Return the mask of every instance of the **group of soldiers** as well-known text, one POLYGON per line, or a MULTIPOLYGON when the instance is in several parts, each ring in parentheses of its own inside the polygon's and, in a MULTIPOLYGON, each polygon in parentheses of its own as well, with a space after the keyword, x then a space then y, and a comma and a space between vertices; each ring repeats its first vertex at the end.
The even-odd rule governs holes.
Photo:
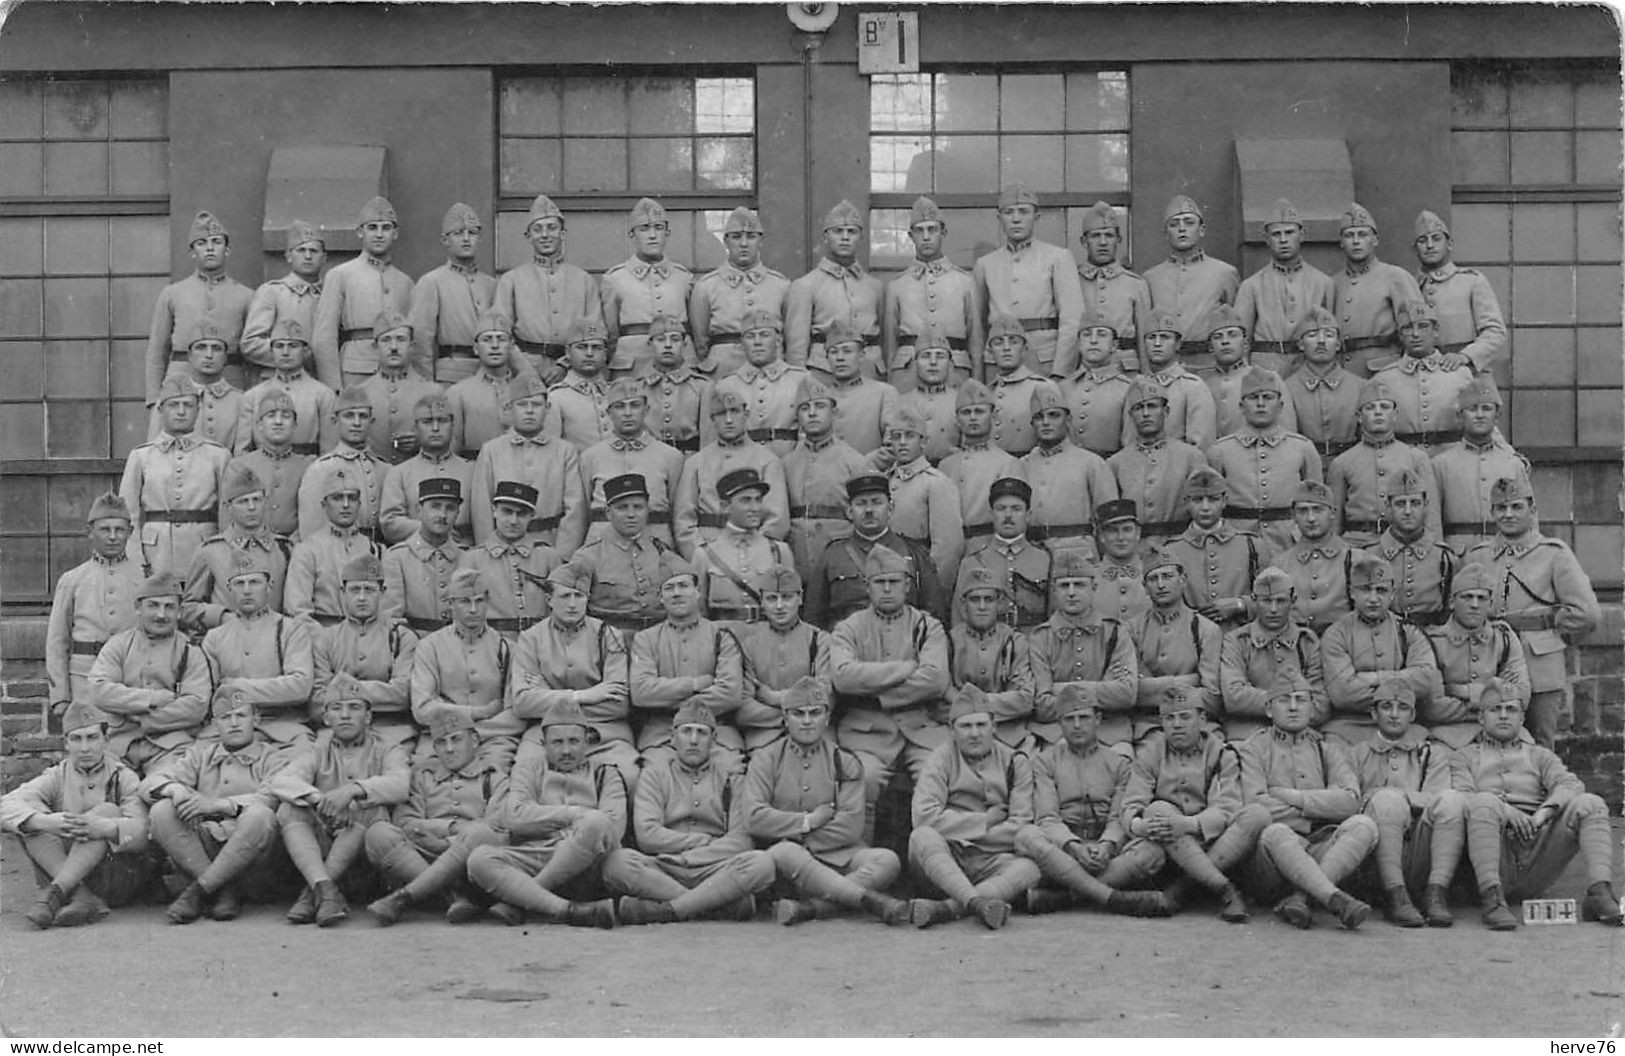
POLYGON ((1597 600, 1568 546, 1540 532, 1527 464, 1499 433, 1494 365, 1508 335, 1485 278, 1452 262, 1449 228, 1427 211, 1416 219, 1417 276, 1376 258, 1377 224, 1356 204, 1341 219, 1345 269, 1329 276, 1301 259, 1303 224, 1284 200, 1264 225, 1272 261, 1249 278, 1203 251, 1203 211, 1182 195, 1165 210, 1170 256, 1141 277, 1121 266, 1119 220, 1104 202, 1085 213, 1082 257, 1034 239, 1038 196, 1018 184, 998 197, 1004 243, 965 272, 942 256, 947 222, 925 197, 910 214, 916 260, 885 286, 858 262, 864 217, 844 201, 825 217, 820 264, 793 282, 762 264, 763 226, 749 208, 726 219, 726 263, 700 278, 666 257, 665 209, 646 198, 627 217, 632 256, 597 279, 565 260, 565 216, 543 195, 527 218, 533 259, 496 278, 478 272, 479 216, 457 204, 442 224, 448 262, 415 283, 391 264, 397 217, 382 198, 358 216, 361 255, 326 272, 320 232, 299 222, 288 231, 289 274, 250 292, 225 274, 229 234, 205 212, 191 230, 195 273, 161 294, 147 355, 153 435, 86 515, 92 557, 57 583, 46 663, 68 750, 65 760, 3 798, 0 821, 22 839, 42 884, 27 919, 39 928, 90 923, 145 893, 163 860, 173 923, 232 918, 298 872, 291 922, 331 926, 349 915, 340 882, 364 859, 389 890, 367 908, 382 925, 443 901, 446 917, 598 926, 755 915, 760 895, 784 925, 848 910, 914 926, 1082 906, 1155 917, 1210 897, 1228 922, 1248 919, 1248 896, 1303 928, 1317 905, 1354 929, 1377 901, 1397 926, 1451 925, 1451 887, 1478 897, 1489 928, 1516 928, 1509 902, 1542 891, 1578 852, 1588 871, 1584 916, 1617 926, 1607 807, 1552 752, 1569 644, 1599 620, 1597 600), (877 802, 904 777, 913 792, 908 830, 876 833, 877 802), (921 898, 888 895, 903 866, 903 845, 921 898))

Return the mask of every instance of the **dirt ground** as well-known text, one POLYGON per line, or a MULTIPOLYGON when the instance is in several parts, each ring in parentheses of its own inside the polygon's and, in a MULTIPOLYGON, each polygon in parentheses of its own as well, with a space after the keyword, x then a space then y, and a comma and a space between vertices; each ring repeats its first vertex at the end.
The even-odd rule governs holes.
MULTIPOLYGON (((360 910, 335 930, 288 926, 279 906, 252 906, 239 922, 169 926, 158 906, 127 909, 91 928, 36 933, 21 918, 34 893, 20 846, 7 838, 0 847, 0 1028, 7 1036, 821 1036, 1236 1036, 1491 1035, 1595 1037, 1620 1033, 1625 1017, 1625 931, 1591 924, 1522 928, 1508 935, 1486 932, 1471 908, 1459 905, 1454 929, 1403 932, 1374 917, 1357 933, 1342 932, 1322 913, 1309 933, 1297 931, 1259 910, 1248 925, 1230 926, 1195 910, 1172 920, 1134 920, 1083 912, 1036 918, 1018 915, 998 934, 967 920, 919 932, 854 918, 782 928, 765 918, 749 924, 714 922, 594 931, 547 926, 507 928, 493 921, 454 929, 425 911, 390 929, 379 928, 360 910)), ((1578 898, 1585 882, 1577 860, 1549 896, 1578 898)))

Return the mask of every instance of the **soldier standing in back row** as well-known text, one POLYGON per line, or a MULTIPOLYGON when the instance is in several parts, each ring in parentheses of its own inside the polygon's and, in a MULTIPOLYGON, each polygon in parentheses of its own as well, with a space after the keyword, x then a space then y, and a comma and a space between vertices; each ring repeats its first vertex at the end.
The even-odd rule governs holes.
POLYGON ((1436 475, 1444 542, 1462 555, 1479 543, 1493 539, 1498 532, 1491 511, 1491 494, 1494 484, 1501 479, 1527 477, 1531 469, 1527 460, 1495 432, 1503 400, 1492 376, 1479 374, 1458 396, 1456 407, 1463 438, 1434 455, 1430 460, 1436 475))
POLYGON ((144 580, 139 562, 129 558, 128 543, 131 533, 131 518, 126 504, 110 491, 94 499, 85 517, 91 553, 86 561, 62 574, 57 580, 46 634, 45 661, 49 698, 53 713, 61 713, 71 701, 82 698, 86 687, 86 677, 103 646, 114 635, 136 624, 135 600, 144 580))
POLYGON ((497 279, 478 270, 476 255, 483 230, 477 213, 468 205, 456 202, 443 217, 441 241, 448 251, 447 262, 421 277, 412 292, 409 316, 413 330, 414 369, 448 387, 473 373, 477 366, 474 339, 479 316, 493 304, 497 279))
MULTIPOLYGON (((242 349, 245 362, 246 386, 250 388, 265 378, 276 366, 271 354, 272 336, 278 325, 286 321, 297 323, 303 336, 312 333, 321 290, 321 273, 326 257, 325 240, 319 229, 304 220, 293 220, 287 228, 284 256, 290 270, 285 275, 262 284, 253 294, 242 331, 242 349)), ((314 364, 300 363, 302 369, 314 364)))
POLYGON ((1285 357, 1295 350, 1294 334, 1298 324, 1310 308, 1318 306, 1330 310, 1333 302, 1333 284, 1330 277, 1304 260, 1301 253, 1304 230, 1296 209, 1291 202, 1281 199, 1276 201, 1263 225, 1263 234, 1272 256, 1272 260, 1241 283, 1236 298, 1236 311, 1249 335, 1254 352, 1285 357))
MULTIPOLYGON (((1093 315, 1114 331, 1117 353, 1115 360, 1122 371, 1132 374, 1141 370, 1138 336, 1150 313, 1151 305, 1150 291, 1147 281, 1125 267, 1117 260, 1122 240, 1120 223, 1114 209, 1103 201, 1098 201, 1082 214, 1080 241, 1085 251, 1085 263, 1078 268, 1085 305, 1084 316, 1093 315)), ((1080 369, 1075 361, 1068 372, 1080 369)))
POLYGON ((1453 244, 1449 227, 1434 213, 1424 210, 1416 217, 1413 247, 1421 267, 1416 277, 1424 299, 1437 313, 1441 351, 1447 354, 1458 354, 1468 359, 1476 373, 1488 372, 1506 347, 1507 333, 1498 301, 1486 277, 1475 269, 1457 267, 1452 260, 1453 244))
POLYGON ((1186 195, 1175 195, 1164 211, 1164 230, 1172 253, 1169 258, 1145 272, 1153 311, 1173 312, 1173 322, 1178 334, 1194 336, 1180 347, 1180 359, 1190 369, 1202 375, 1212 365, 1206 340, 1194 338, 1218 303, 1235 304, 1238 295, 1239 275, 1235 268, 1229 264, 1206 255, 1202 245, 1205 234, 1205 221, 1200 207, 1186 195))
POLYGON ((949 261, 944 254, 948 226, 935 202, 923 196, 915 200, 910 213, 909 237, 915 248, 915 259, 909 267, 886 286, 882 342, 890 371, 888 381, 904 394, 917 386, 913 361, 921 339, 929 331, 943 335, 950 352, 951 376, 956 385, 979 372, 982 352, 982 321, 976 300, 976 288, 972 276, 949 261))
POLYGON ((224 267, 230 252, 229 235, 223 224, 207 211, 198 213, 189 230, 189 249, 195 268, 193 274, 164 288, 156 300, 145 357, 145 389, 148 408, 156 408, 161 384, 169 374, 185 373, 186 341, 202 317, 209 316, 216 320, 227 341, 226 377, 235 387, 244 388, 243 362, 238 343, 254 293, 225 273, 224 267))
POLYGON ((566 224, 563 215, 547 195, 538 195, 530 207, 524 232, 533 249, 533 259, 508 270, 499 278, 493 302, 494 309, 512 322, 515 346, 546 384, 555 384, 563 378, 566 335, 579 320, 602 324, 602 309, 596 281, 579 267, 564 261, 566 224))
POLYGON ((157 407, 163 428, 154 440, 135 449, 128 455, 119 489, 120 497, 133 515, 133 533, 129 549, 150 573, 169 571, 184 576, 202 542, 216 531, 217 509, 229 452, 218 444, 192 435, 199 402, 194 388, 180 375, 170 375, 158 390, 157 407))
POLYGON ((785 304, 785 360, 794 366, 801 366, 829 380, 831 374, 825 352, 830 326, 838 321, 848 324, 861 343, 860 372, 865 378, 882 379, 886 373, 879 328, 884 290, 882 282, 870 275, 857 258, 865 227, 862 217, 850 202, 842 200, 825 217, 822 229, 823 257, 815 268, 791 284, 785 304))
POLYGON ((790 527, 788 539, 797 571, 808 577, 830 542, 850 536, 853 527, 847 518, 846 481, 870 471, 867 458, 833 433, 837 405, 835 393, 819 380, 809 378, 797 396, 797 418, 801 431, 801 440, 782 460, 786 482, 790 527))
POLYGON ((357 257, 331 269, 324 282, 312 335, 317 378, 335 390, 362 382, 377 370, 379 358, 371 327, 381 311, 389 307, 404 315, 410 310, 413 280, 390 262, 399 234, 396 211, 386 199, 376 196, 362 208, 356 227, 363 251, 357 257))
POLYGON ((1241 381, 1240 392, 1245 424, 1232 434, 1213 443, 1208 452, 1208 462, 1225 477, 1234 503, 1226 508, 1226 514, 1238 528, 1266 538, 1277 550, 1291 546, 1291 500, 1302 480, 1322 480, 1321 461, 1313 445, 1305 437, 1281 427, 1279 420, 1284 401, 1283 385, 1276 373, 1260 368, 1249 368, 1241 381))
POLYGON ((685 265, 666 259, 665 251, 671 228, 665 210, 657 201, 641 197, 628 216, 628 236, 635 250, 632 257, 604 272, 599 288, 604 323, 615 343, 606 368, 613 379, 645 372, 653 358, 649 349, 649 325, 655 316, 685 318, 693 275, 685 265))
POLYGON ((973 272, 979 305, 988 323, 990 338, 992 320, 1002 316, 1015 320, 1026 336, 1023 366, 1041 378, 1062 377, 1074 370, 1078 321, 1083 313, 1083 296, 1075 260, 1064 248, 1034 238, 1039 216, 1039 198, 1030 186, 1018 181, 1002 189, 996 206, 1003 245, 975 261, 973 272))
POLYGON ((1415 281, 1403 268, 1380 261, 1375 255, 1379 243, 1375 221, 1367 210, 1355 202, 1342 215, 1340 238, 1346 267, 1334 276, 1334 309, 1344 336, 1344 367, 1361 379, 1388 365, 1400 352, 1398 313, 1405 304, 1422 298, 1415 281))
POLYGON ((741 205, 732 211, 725 222, 722 237, 727 257, 723 264, 693 282, 687 307, 698 369, 718 380, 728 376, 744 362, 741 345, 744 316, 755 310, 767 311, 782 321, 791 283, 784 275, 765 266, 761 259, 761 248, 766 236, 757 213, 741 205))

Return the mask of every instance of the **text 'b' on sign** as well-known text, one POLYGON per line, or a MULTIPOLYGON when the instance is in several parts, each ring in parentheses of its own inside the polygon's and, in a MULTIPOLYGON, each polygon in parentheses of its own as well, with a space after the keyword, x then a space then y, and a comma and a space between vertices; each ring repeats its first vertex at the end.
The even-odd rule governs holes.
POLYGON ((905 73, 917 72, 919 68, 919 15, 914 12, 861 13, 858 22, 858 61, 860 74, 905 73))

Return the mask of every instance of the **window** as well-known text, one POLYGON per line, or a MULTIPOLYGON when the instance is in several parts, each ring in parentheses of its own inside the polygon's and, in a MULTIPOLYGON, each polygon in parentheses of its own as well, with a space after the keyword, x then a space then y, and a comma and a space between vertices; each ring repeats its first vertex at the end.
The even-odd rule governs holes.
POLYGON ((919 194, 933 197, 943 209, 949 225, 948 256, 963 267, 998 244, 998 224, 992 210, 1001 187, 1017 180, 1029 183, 1045 204, 1037 234, 1042 239, 1067 246, 1076 245, 1080 210, 1102 199, 1119 208, 1126 237, 1129 197, 1129 84, 1125 70, 1033 73, 947 72, 877 76, 870 81, 871 262, 876 268, 901 267, 913 254, 907 238, 908 208, 919 194))
POLYGON ((724 259, 720 234, 728 212, 739 204, 755 204, 755 81, 745 76, 619 76, 509 77, 499 80, 498 267, 503 270, 529 259, 531 250, 522 235, 529 203, 537 194, 548 194, 568 216, 568 258, 597 273, 629 256, 624 218, 639 196, 657 197, 667 208, 672 229, 667 256, 698 270, 709 270, 724 259))

